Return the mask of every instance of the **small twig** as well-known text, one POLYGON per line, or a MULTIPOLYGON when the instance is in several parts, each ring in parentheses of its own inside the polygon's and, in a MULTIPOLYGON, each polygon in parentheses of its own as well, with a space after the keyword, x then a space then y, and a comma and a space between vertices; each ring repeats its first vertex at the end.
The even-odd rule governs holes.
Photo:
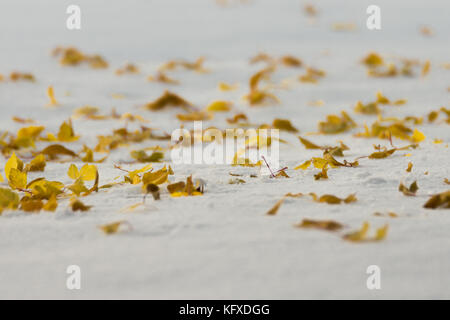
POLYGON ((261 156, 264 161, 270 172, 272 177, 275 178, 275 176, 266 160, 264 156, 261 156))

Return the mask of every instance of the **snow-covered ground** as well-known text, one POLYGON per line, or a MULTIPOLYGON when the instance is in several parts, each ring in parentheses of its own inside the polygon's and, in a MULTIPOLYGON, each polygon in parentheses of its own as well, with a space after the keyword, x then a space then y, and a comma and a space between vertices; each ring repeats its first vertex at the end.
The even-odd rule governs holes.
MULTIPOLYGON (((360 167, 329 169, 329 180, 315 181, 313 176, 318 170, 292 170, 297 165, 322 152, 304 149, 294 134, 281 134, 290 144, 280 144, 280 163, 288 168, 289 179, 249 178, 258 169, 220 165, 172 165, 177 182, 191 174, 208 182, 205 195, 197 197, 172 198, 165 192, 157 203, 149 198, 145 207, 125 214, 122 209, 140 201, 143 195, 140 186, 125 185, 103 190, 82 200, 93 209, 82 213, 70 211, 67 200, 61 200, 55 213, 30 214, 19 211, 5 211, 0 217, 0 298, 94 298, 213 299, 384 298, 450 298, 450 217, 448 209, 428 210, 422 207, 430 195, 449 189, 442 180, 450 177, 450 131, 447 123, 426 123, 416 127, 427 136, 418 149, 397 152, 391 157, 380 160, 360 159, 360 167), (353 243, 342 240, 339 233, 302 229, 293 227, 304 218, 334 220, 347 225, 344 232, 358 229, 365 220, 374 228, 389 223, 389 233, 384 241, 370 243, 353 243), (265 213, 287 192, 333 194, 342 197, 355 192, 359 201, 351 204, 333 205, 314 202, 309 198, 288 198, 274 217, 265 213), (127 220, 133 227, 132 231, 106 236, 96 226, 118 220, 127 220), (79 265, 82 273, 82 290, 67 290, 67 265, 79 265), (381 290, 368 290, 366 268, 377 264, 381 270, 381 290), (409 183, 417 179, 420 188, 415 197, 406 197, 397 190, 401 179, 409 183), (245 184, 229 184, 230 172, 244 174, 245 184), (395 212, 399 218, 373 216, 375 212, 395 212), (411 174, 404 172, 409 161, 414 164, 411 174), (444 140, 439 144, 433 143, 434 138, 444 140)), ((149 120, 148 126, 170 132, 180 126, 173 110, 154 112, 143 111, 140 106, 157 98, 169 86, 145 80, 163 63, 172 59, 194 60, 200 56, 206 56, 205 66, 212 71, 206 75, 184 70, 171 73, 181 84, 169 88, 202 108, 217 98, 235 102, 234 111, 216 117, 203 125, 227 128, 226 118, 237 112, 245 112, 253 124, 272 123, 274 118, 290 119, 302 135, 319 144, 336 144, 340 139, 351 148, 344 155, 349 160, 372 153, 374 144, 390 145, 387 140, 354 138, 353 133, 363 131, 361 127, 344 134, 308 136, 327 115, 347 111, 359 125, 377 120, 375 116, 355 114, 352 108, 358 100, 373 101, 378 90, 391 99, 408 99, 404 106, 384 107, 384 116, 426 116, 430 111, 449 106, 450 71, 441 66, 450 62, 450 3, 441 0, 311 1, 320 12, 313 23, 303 13, 304 1, 253 0, 243 4, 236 1, 224 8, 212 0, 176 1, 2 0, 0 7, 0 74, 6 75, 15 70, 34 73, 37 83, 0 81, 0 131, 16 132, 22 125, 12 121, 13 116, 35 119, 53 133, 79 107, 92 104, 108 114, 113 106, 117 112, 139 114, 149 120), (294 82, 288 90, 274 90, 282 103, 276 106, 250 107, 240 98, 248 91, 248 78, 264 65, 249 65, 249 58, 260 52, 278 56, 288 54, 298 56, 307 64, 327 71, 327 75, 316 85, 294 82), (387 57, 403 57, 431 61, 431 72, 425 77, 369 78, 360 60, 371 50, 387 57), (87 53, 103 55, 111 65, 107 70, 94 70, 87 67, 62 67, 49 53, 57 45, 74 46, 87 53), (382 12, 382 31, 369 31, 366 27, 366 7, 371 4, 380 5, 382 12), (66 7, 74 2, 82 8, 82 30, 66 30, 66 7), (117 76, 113 72, 127 61, 138 64, 141 74, 117 76), (46 88, 52 84, 61 107, 47 108, 46 88), (356 31, 334 32, 331 25, 343 22, 356 24, 356 31), (237 91, 221 92, 216 88, 220 81, 240 84, 237 91), (425 24, 433 30, 433 36, 427 38, 418 31, 425 24), (321 99, 326 103, 319 107, 309 106, 308 102, 321 99), (113 99, 112 94, 123 94, 125 99, 113 99)), ((99 134, 108 134, 125 124, 119 121, 74 120, 73 125, 81 140, 66 145, 77 152, 85 144, 94 148, 99 134)), ((115 150, 104 163, 98 164, 101 185, 112 182, 122 173, 113 165, 132 161, 129 151, 167 142, 148 140, 141 144, 115 150)), ((29 180, 41 176, 68 184, 71 180, 66 173, 70 163, 48 163, 44 173, 30 173, 29 180)), ((280 67, 273 77, 274 81, 295 77, 305 70, 280 67)), ((142 164, 124 165, 123 168, 140 168, 142 164)), ((407 141, 393 139, 396 145, 403 146, 407 141)), ((4 167, 7 159, 0 157, 0 169, 4 167)))

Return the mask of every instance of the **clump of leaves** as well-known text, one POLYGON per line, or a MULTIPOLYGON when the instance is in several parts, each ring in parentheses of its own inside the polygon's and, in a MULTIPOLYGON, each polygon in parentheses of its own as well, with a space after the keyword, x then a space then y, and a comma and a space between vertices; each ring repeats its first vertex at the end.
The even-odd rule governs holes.
POLYGON ((335 115, 328 115, 325 121, 319 122, 319 132, 326 134, 336 134, 340 133, 345 132, 357 126, 353 119, 344 111, 342 111, 341 116, 335 115))
POLYGON ((175 184, 171 184, 167 186, 167 188, 169 192, 172 197, 194 196, 204 195, 203 194, 203 186, 202 186, 200 181, 194 185, 192 178, 192 176, 188 176, 186 180, 186 183, 184 183, 184 187, 179 181, 175 184))
POLYGON ((444 192, 436 194, 430 197, 430 199, 424 204, 424 208, 433 209, 441 208, 445 208, 449 209, 450 207, 450 190, 444 192))

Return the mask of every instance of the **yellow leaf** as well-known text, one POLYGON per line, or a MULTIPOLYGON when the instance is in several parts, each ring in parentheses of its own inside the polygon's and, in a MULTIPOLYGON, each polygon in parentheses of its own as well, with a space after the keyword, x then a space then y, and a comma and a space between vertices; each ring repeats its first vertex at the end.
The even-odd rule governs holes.
POLYGON ((76 180, 80 175, 78 168, 73 164, 71 164, 69 168, 67 173, 70 178, 76 180))
POLYGON ((219 90, 224 91, 229 91, 236 90, 238 88, 238 84, 229 84, 222 82, 220 82, 218 86, 219 90))
POLYGON ((344 235, 343 238, 346 240, 355 242, 362 241, 366 239, 366 236, 370 226, 368 222, 364 222, 363 225, 360 230, 349 233, 344 235))
POLYGON ((322 147, 318 145, 317 145, 310 141, 300 136, 298 137, 300 141, 303 145, 304 145, 306 149, 322 149, 322 147))
POLYGON ((49 106, 58 106, 59 104, 55 98, 54 94, 54 90, 52 86, 49 86, 47 89, 47 94, 50 100, 49 106))
POLYGON ((386 223, 386 225, 378 229, 377 228, 376 234, 374 240, 377 241, 383 240, 387 235, 388 230, 388 226, 386 223))
POLYGON ((19 169, 12 168, 9 172, 9 185, 14 189, 25 189, 27 185, 27 174, 18 170, 19 169))
POLYGON ((343 225, 337 222, 330 220, 319 220, 303 219, 303 221, 296 227, 303 228, 313 228, 330 231, 334 231, 339 230, 343 228, 343 225))
POLYGON ((98 228, 107 234, 114 234, 118 232, 121 225, 127 225, 130 231, 131 229, 131 225, 126 221, 119 221, 115 222, 99 226, 98 228))
POLYGON ((52 195, 48 201, 44 204, 43 209, 43 210, 48 211, 55 211, 58 205, 57 201, 56 196, 57 195, 53 194, 52 195))
POLYGON ((411 140, 416 143, 422 142, 426 137, 423 133, 416 129, 414 129, 413 136, 412 134, 411 140))
POLYGON ((313 157, 312 160, 314 167, 318 169, 321 169, 328 164, 328 162, 327 160, 323 158, 313 157))
POLYGON ((28 164, 26 165, 24 170, 27 172, 31 172, 44 171, 46 164, 45 160, 45 156, 43 154, 39 154, 28 164))
POLYGON ((70 204, 72 211, 87 211, 93 206, 87 206, 80 201, 81 200, 76 199, 72 199, 71 203, 70 204))
POLYGON ((310 166, 311 162, 311 160, 308 160, 306 161, 302 164, 294 168, 294 170, 299 170, 297 169, 305 170, 310 166))
POLYGON ((274 119, 273 123, 273 127, 277 129, 282 130, 289 132, 296 133, 298 132, 298 129, 293 126, 289 120, 285 119, 274 119))
POLYGON ((232 104, 232 102, 226 101, 222 101, 218 100, 211 103, 207 106, 207 111, 214 112, 225 112, 230 111, 232 104))
POLYGON ((280 207, 283 203, 285 199, 285 197, 282 198, 276 202, 274 206, 266 213, 269 215, 275 215, 278 211, 280 207))
POLYGON ((11 190, 8 188, 0 188, 0 215, 3 209, 11 209, 13 210, 18 208, 19 203, 19 195, 15 192, 11 190))
POLYGON ((61 125, 57 136, 59 141, 64 142, 73 142, 78 140, 80 136, 75 136, 71 120, 67 121, 69 122, 63 122, 61 125))
POLYGON ((411 172, 413 165, 413 164, 414 163, 410 162, 409 161, 408 166, 406 170, 406 172, 411 172))
POLYGON ((44 205, 42 201, 41 200, 37 200, 31 199, 27 197, 23 197, 21 201, 21 205, 20 209, 26 212, 37 212, 41 211, 44 205))
POLYGON ((23 162, 17 157, 15 153, 13 153, 9 160, 6 162, 5 169, 5 176, 9 181, 9 176, 11 169, 18 169, 20 172, 23 168, 23 162))
POLYGON ((85 181, 91 181, 96 179, 97 171, 97 169, 95 165, 92 165, 86 164, 81 168, 79 173, 82 180, 85 181))

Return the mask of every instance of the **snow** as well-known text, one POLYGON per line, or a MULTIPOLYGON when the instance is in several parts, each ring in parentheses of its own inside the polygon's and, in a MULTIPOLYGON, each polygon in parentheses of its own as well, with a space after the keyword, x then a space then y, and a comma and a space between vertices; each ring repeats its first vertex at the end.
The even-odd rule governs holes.
MULTIPOLYGON (((449 126, 442 123, 418 126, 428 138, 416 150, 399 152, 384 160, 361 160, 359 168, 342 168, 329 171, 329 181, 314 181, 316 170, 294 171, 293 167, 321 153, 303 148, 294 135, 281 134, 290 144, 280 144, 280 166, 288 166, 291 179, 249 178, 258 169, 233 167, 226 165, 173 165, 176 181, 190 175, 207 181, 207 192, 201 197, 172 198, 165 192, 159 202, 148 199, 146 207, 125 214, 122 209, 143 200, 140 186, 120 186, 83 198, 84 203, 95 206, 86 213, 71 213, 67 200, 61 201, 55 213, 28 214, 19 211, 5 212, 0 217, 0 298, 55 298, 70 299, 93 298, 211 299, 388 298, 450 298, 450 217, 447 210, 427 210, 422 207, 430 195, 448 189, 442 180, 450 177, 449 126), (356 229, 369 220, 373 228, 389 223, 387 240, 374 243, 348 243, 334 233, 294 228, 303 218, 336 220, 346 225, 346 232, 356 229), (309 198, 288 198, 274 217, 264 214, 287 192, 346 195, 357 192, 357 203, 332 206, 314 202, 309 198), (131 232, 106 236, 96 226, 118 220, 126 220, 134 227, 131 232), (80 265, 82 274, 82 290, 67 290, 67 265, 80 265), (367 266, 375 264, 381 268, 381 290, 367 290, 367 266), (420 188, 416 197, 406 197, 397 190, 400 180, 412 183, 416 178, 420 188), (247 184, 229 185, 230 172, 243 173, 247 184), (375 217, 373 212, 396 212, 399 218, 375 217), (414 166, 411 174, 404 172, 410 160, 414 166), (444 140, 442 144, 432 144, 435 138, 444 140)), ((172 111, 153 113, 141 110, 140 106, 158 97, 167 86, 145 81, 159 65, 173 58, 195 59, 204 55, 211 73, 200 75, 186 70, 171 74, 182 83, 172 90, 201 107, 216 99, 233 100, 237 111, 245 112, 252 123, 271 123, 275 117, 288 118, 303 133, 317 131, 317 121, 346 109, 358 123, 372 123, 376 117, 353 114, 352 107, 357 101, 372 102, 378 90, 391 99, 409 99, 405 106, 386 107, 388 116, 424 116, 430 111, 448 105, 450 72, 439 65, 450 62, 449 4, 444 1, 376 1, 382 11, 382 31, 370 31, 365 28, 366 8, 373 1, 348 1, 344 4, 329 0, 314 2, 319 10, 317 21, 311 25, 302 12, 303 1, 252 1, 223 8, 211 0, 180 1, 76 1, 82 11, 82 31, 70 31, 65 28, 66 8, 72 1, 37 1, 3 0, 0 12, 0 73, 5 74, 15 70, 35 73, 37 83, 0 83, 0 130, 14 132, 22 126, 10 120, 12 116, 34 118, 52 133, 80 106, 95 105, 108 114, 113 106, 119 113, 128 112, 141 115, 150 121, 148 125, 170 132, 180 126, 172 111), (326 70, 327 76, 317 85, 295 83, 290 90, 275 90, 282 103, 278 106, 249 108, 240 98, 246 93, 248 77, 263 66, 248 65, 248 58, 262 51, 277 56, 287 54, 299 56, 305 63, 326 70), (383 55, 430 60, 433 69, 427 77, 377 79, 368 77, 359 60, 373 49, 383 55), (111 65, 107 70, 61 67, 49 53, 56 45, 72 45, 87 53, 103 55, 111 65), (127 61, 136 63, 142 71, 140 75, 118 77, 112 72, 127 61), (334 22, 353 22, 358 26, 356 32, 335 32, 330 29, 334 22), (53 84, 60 108, 47 108, 46 88, 53 84), (221 92, 216 89, 220 81, 241 84, 238 91, 221 92), (421 25, 430 25, 436 34, 427 39, 417 31, 421 25), (326 101, 322 107, 309 107, 307 102, 320 99, 326 101), (122 100, 112 99, 114 93, 126 95, 122 100)), ((74 120, 75 131, 82 136, 79 142, 68 144, 71 149, 79 151, 84 143, 93 147, 99 134, 107 134, 125 124, 116 120, 98 121, 74 120)), ((342 139, 350 148, 345 157, 349 160, 371 153, 373 144, 387 141, 353 138, 352 133, 363 130, 359 128, 350 133, 330 136, 306 136, 318 144, 333 144, 342 139)), ((123 174, 112 165, 131 160, 128 151, 159 144, 149 141, 114 151, 105 163, 98 164, 101 185, 123 174)), ((47 179, 69 183, 68 163, 49 163, 44 173, 47 179)), ((274 76, 275 81, 297 76, 299 71, 282 67, 274 76)), ((204 124, 226 129, 228 113, 204 124)), ((395 139, 394 143, 401 146, 408 142, 395 139)), ((123 165, 127 168, 138 168, 143 165, 123 165)), ((28 180, 42 175, 34 172, 28 180)), ((6 161, 2 156, 0 163, 2 169, 6 161)))

